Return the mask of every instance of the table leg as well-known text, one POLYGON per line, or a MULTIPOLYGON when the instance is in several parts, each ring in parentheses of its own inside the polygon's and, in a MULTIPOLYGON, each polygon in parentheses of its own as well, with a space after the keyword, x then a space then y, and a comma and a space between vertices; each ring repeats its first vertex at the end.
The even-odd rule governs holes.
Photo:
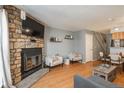
POLYGON ((105 79, 107 82, 108 79, 108 75, 105 75, 105 79))
POLYGON ((123 70, 124 73, 124 63, 122 64, 123 70))

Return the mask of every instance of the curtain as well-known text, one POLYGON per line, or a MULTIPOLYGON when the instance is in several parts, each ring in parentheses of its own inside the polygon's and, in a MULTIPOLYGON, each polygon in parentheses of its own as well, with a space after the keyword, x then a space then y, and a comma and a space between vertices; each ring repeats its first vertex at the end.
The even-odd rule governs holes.
POLYGON ((1 9, 0 12, 0 69, 1 71, 0 76, 1 74, 0 79, 1 79, 0 82, 1 83, 3 84, 0 84, 0 86, 5 87, 15 87, 13 86, 12 86, 12 82, 10 68, 10 64, 9 49, 9 37, 8 22, 7 14, 5 10, 6 9, 1 9))
POLYGON ((1 10, 0 12, 0 87, 2 87, 2 71, 3 73, 2 69, 3 71, 2 66, 2 57, 1 44, 1 29, 2 31, 1 24, 1 10))

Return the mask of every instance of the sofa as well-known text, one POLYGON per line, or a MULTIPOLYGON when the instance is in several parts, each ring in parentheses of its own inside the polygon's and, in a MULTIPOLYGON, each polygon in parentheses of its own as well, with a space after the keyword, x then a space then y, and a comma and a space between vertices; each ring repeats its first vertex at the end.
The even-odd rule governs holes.
POLYGON ((105 80, 101 78, 96 76, 92 76, 88 78, 85 78, 78 75, 75 75, 74 78, 74 88, 121 88, 119 86, 115 84, 105 80))
POLYGON ((63 62, 63 57, 59 55, 54 55, 56 56, 47 56, 45 59, 45 64, 50 67, 51 67, 62 64, 63 62))

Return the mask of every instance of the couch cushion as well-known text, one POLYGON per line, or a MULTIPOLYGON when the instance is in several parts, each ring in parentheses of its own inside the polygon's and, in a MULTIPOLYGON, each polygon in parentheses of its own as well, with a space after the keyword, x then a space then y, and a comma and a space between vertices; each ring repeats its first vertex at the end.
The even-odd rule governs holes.
POLYGON ((74 88, 103 88, 105 87, 101 85, 96 83, 93 81, 83 77, 79 76, 80 75, 75 75, 74 78, 74 88))
POLYGON ((92 76, 87 79, 89 79, 107 88, 119 88, 119 86, 115 85, 117 84, 112 83, 109 81, 107 81, 99 77, 95 76, 92 76))

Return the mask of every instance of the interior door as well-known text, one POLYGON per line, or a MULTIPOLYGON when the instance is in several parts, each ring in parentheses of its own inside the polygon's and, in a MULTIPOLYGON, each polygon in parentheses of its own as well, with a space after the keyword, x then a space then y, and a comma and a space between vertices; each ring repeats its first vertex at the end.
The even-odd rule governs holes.
POLYGON ((86 51, 85 50, 86 55, 86 59, 85 60, 86 62, 94 60, 93 59, 93 36, 94 35, 90 34, 87 33, 85 37, 86 42, 85 40, 86 45, 85 43, 86 47, 85 45, 86 51))

